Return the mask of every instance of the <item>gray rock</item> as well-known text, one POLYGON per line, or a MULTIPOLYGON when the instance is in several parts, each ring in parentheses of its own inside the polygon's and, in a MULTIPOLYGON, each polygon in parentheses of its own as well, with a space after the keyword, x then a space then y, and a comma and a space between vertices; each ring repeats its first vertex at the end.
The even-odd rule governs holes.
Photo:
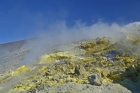
POLYGON ((79 65, 75 66, 75 72, 78 76, 81 75, 82 75, 86 72, 84 67, 82 66, 84 65, 79 65))
POLYGON ((90 84, 98 86, 101 86, 102 82, 101 75, 100 73, 96 73, 98 74, 94 74, 88 77, 88 82, 89 80, 90 84))

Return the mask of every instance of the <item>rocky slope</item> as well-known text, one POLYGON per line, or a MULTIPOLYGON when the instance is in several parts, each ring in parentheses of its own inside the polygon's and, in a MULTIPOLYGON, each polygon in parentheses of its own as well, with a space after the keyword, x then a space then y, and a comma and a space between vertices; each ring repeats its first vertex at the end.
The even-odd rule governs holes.
POLYGON ((5 64, 5 68, 0 74, 0 85, 1 83, 0 91, 4 93, 4 92, 13 93, 80 93, 135 93, 139 93, 140 89, 139 90, 140 82, 140 61, 138 52, 131 52, 138 50, 139 44, 139 39, 138 35, 136 38, 132 35, 128 36, 128 34, 123 40, 119 41, 112 41, 108 38, 101 38, 90 40, 81 41, 70 44, 58 45, 48 53, 42 55, 38 58, 36 63, 29 66, 25 65, 17 66, 33 48, 29 48, 17 50, 6 55, 1 57, 0 66, 4 66, 2 65, 5 64), (127 41, 127 47, 126 43, 127 41))

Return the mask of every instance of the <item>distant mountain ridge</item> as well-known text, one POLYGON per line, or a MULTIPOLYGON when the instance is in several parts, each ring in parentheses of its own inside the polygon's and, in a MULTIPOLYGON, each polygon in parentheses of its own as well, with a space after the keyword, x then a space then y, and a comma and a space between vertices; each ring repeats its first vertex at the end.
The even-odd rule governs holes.
POLYGON ((6 43, 2 44, 0 44, 0 50, 4 50, 3 49, 8 51, 11 52, 15 50, 18 50, 25 44, 30 40, 38 39, 36 38, 28 38, 30 39, 21 40, 13 42, 6 43))
POLYGON ((14 42, 13 42, 2 44, 0 44, 0 49, 8 50, 10 52, 15 51, 13 50, 20 49, 26 42, 26 40, 22 40, 14 42))

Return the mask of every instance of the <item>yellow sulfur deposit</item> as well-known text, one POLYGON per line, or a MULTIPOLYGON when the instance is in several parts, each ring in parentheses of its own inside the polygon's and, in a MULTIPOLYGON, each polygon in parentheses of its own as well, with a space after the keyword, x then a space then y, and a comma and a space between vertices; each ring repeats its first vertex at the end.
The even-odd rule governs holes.
POLYGON ((47 66, 42 66, 41 69, 40 67, 38 71, 41 72, 46 72, 47 70, 47 66))
POLYGON ((25 72, 29 70, 29 68, 28 68, 24 65, 22 66, 21 66, 18 68, 13 72, 12 73, 13 76, 18 75, 25 72))
POLYGON ((95 68, 95 70, 99 73, 103 72, 102 71, 102 69, 100 68, 95 68))
POLYGON ((18 85, 12 90, 9 91, 13 92, 11 91, 16 91, 20 92, 23 91, 28 90, 35 87, 37 85, 33 84, 24 84, 22 85, 18 85))
POLYGON ((112 82, 114 81, 106 77, 104 79, 103 77, 103 82, 112 82))
POLYGON ((123 78, 116 74, 115 75, 111 75, 111 79, 114 80, 123 80, 123 78))
POLYGON ((50 63, 58 60, 67 59, 74 58, 74 56, 69 54, 68 52, 59 52, 57 53, 53 53, 48 55, 46 54, 42 56, 41 56, 39 64, 40 63, 41 64, 46 63, 50 63))

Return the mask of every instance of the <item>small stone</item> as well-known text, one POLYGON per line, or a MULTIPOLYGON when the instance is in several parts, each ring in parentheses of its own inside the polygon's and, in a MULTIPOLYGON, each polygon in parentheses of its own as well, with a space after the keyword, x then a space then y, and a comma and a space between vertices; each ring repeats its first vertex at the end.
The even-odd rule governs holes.
POLYGON ((103 60, 107 61, 107 57, 102 57, 103 60))
POLYGON ((80 75, 79 66, 75 66, 75 74, 80 75))
POLYGON ((62 66, 62 70, 65 72, 67 69, 65 65, 63 68, 62 66))
POLYGON ((55 75, 52 77, 53 82, 54 81, 58 81, 57 82, 59 81, 59 76, 55 75))
POLYGON ((84 74, 85 72, 85 67, 84 69, 83 65, 77 65, 75 68, 75 72, 78 76, 84 74))
POLYGON ((94 74, 88 77, 88 82, 89 80, 90 84, 98 86, 101 86, 102 82, 101 75, 100 73, 96 73, 98 74, 94 74))
POLYGON ((102 72, 102 75, 105 77, 110 74, 110 71, 108 69, 104 69, 102 72))

